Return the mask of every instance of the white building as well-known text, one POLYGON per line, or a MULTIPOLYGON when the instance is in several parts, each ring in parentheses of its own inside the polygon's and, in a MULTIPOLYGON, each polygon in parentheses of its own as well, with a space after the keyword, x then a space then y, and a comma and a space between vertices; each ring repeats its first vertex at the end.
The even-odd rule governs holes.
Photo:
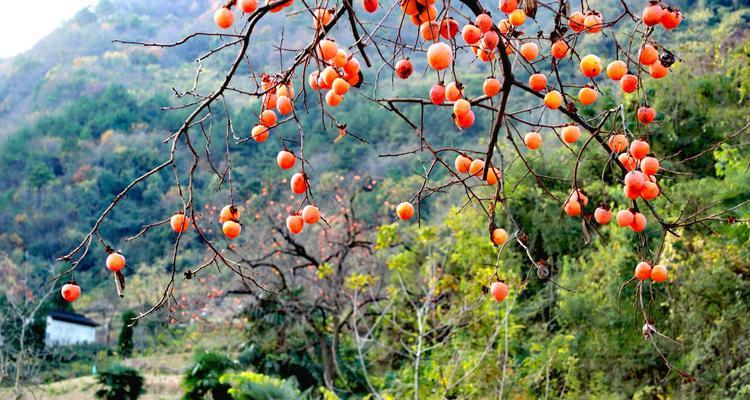
POLYGON ((74 313, 62 311, 51 311, 46 320, 45 343, 48 347, 59 345, 66 345, 88 343, 94 343, 96 336, 96 328, 98 324, 82 315, 74 313))

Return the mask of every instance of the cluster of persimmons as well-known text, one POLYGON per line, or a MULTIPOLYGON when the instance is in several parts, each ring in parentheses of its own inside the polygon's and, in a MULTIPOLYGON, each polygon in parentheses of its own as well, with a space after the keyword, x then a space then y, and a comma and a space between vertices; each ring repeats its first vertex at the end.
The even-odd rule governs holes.
MULTIPOLYGON (((477 58, 484 62, 491 62, 502 49, 509 55, 516 53, 528 63, 540 60, 540 40, 525 39, 517 29, 526 23, 527 16, 516 0, 500 0, 499 7, 504 16, 496 25, 489 13, 483 13, 462 27, 455 19, 445 15, 439 22, 436 0, 401 0, 400 5, 403 14, 418 28, 421 39, 430 44, 426 52, 426 63, 436 71, 446 70, 454 64, 455 37, 459 34, 477 58)), ((360 86, 363 78, 358 60, 330 38, 321 35, 311 55, 317 68, 308 75, 307 84, 313 91, 326 91, 322 98, 329 107, 337 107, 351 88, 360 86)), ((636 139, 631 144, 623 133, 611 135, 608 143, 612 154, 627 171, 624 180, 624 192, 630 200, 652 201, 660 195, 660 189, 655 175, 659 170, 659 161, 651 153, 647 141, 636 139)), ((263 74, 262 81, 263 98, 258 123, 252 128, 251 137, 258 143, 269 139, 270 130, 278 124, 277 112, 283 116, 294 112, 294 89, 290 80, 263 74)), ((628 70, 629 58, 612 60, 605 68, 601 58, 593 53, 580 57, 579 69, 582 76, 593 81, 603 72, 626 93, 634 93, 641 85, 639 77, 628 70)), ((456 126, 463 129, 471 127, 475 120, 471 99, 466 97, 463 83, 438 81, 429 91, 429 100, 436 105, 452 102, 452 116, 456 126)), ((679 11, 651 0, 643 10, 640 22, 650 28, 659 25, 668 30, 676 28, 683 18, 679 11)), ((483 179, 487 167, 485 182, 495 186, 501 178, 501 171, 481 160, 459 153, 454 162, 456 172, 483 179)), ((598 11, 574 12, 567 17, 569 29, 574 33, 597 34, 609 24, 598 11)), ((566 106, 564 95, 548 85, 546 74, 537 72, 530 75, 527 85, 534 91, 543 92, 543 106, 551 110, 566 106)), ((655 79, 664 78, 669 71, 655 45, 645 42, 640 48, 637 61, 655 79)), ((258 0, 238 0, 218 9, 213 16, 218 28, 229 29, 236 19, 231 7, 236 7, 244 13, 254 13, 258 8, 258 0)), ((292 235, 302 232, 304 225, 318 223, 321 211, 309 203, 303 209, 288 216, 285 224, 292 235)), ((231 203, 221 210, 219 219, 224 235, 231 240, 241 234, 240 211, 231 203)), ((646 217, 632 207, 617 212, 616 223, 640 233, 646 226, 646 217)), ((564 202, 563 211, 572 218, 581 216, 589 201, 581 188, 575 188, 564 202)), ((667 278, 667 268, 643 261, 635 268, 635 279, 662 282, 667 278)), ((320 33, 326 33, 324 28, 336 17, 334 9, 312 9, 313 27, 320 33)), ((548 52, 553 59, 559 60, 569 56, 571 49, 562 35, 552 36, 548 52)), ((582 105, 589 106, 597 102, 598 92, 593 84, 587 84, 580 88, 576 97, 582 105)), ((576 143, 581 135, 581 126, 568 124, 560 128, 559 137, 566 144, 576 143)), ((415 69, 410 59, 405 57, 397 61, 392 67, 396 76, 407 80, 415 69)), ((310 187, 304 172, 296 172, 291 177, 291 188, 294 194, 305 194, 310 187)), ((489 99, 502 92, 501 81, 491 75, 482 84, 482 93, 489 99)), ((285 171, 295 167, 297 156, 285 147, 277 156, 277 165, 285 171)), ((174 232, 181 234, 190 228, 190 217, 178 212, 169 221, 174 232)), ((125 267, 125 256, 110 250, 105 267, 116 272, 125 267)), ((525 133, 524 144, 530 152, 542 147, 542 137, 537 130, 525 133)), ((509 287, 499 279, 490 286, 490 294, 498 301, 503 301, 509 294, 509 287)), ((637 111, 636 119, 646 126, 655 119, 656 111, 644 103, 637 111)), ((597 224, 608 224, 613 215, 604 202, 592 213, 597 224)), ((414 217, 414 206, 407 201, 397 205, 397 216, 404 221, 414 217)), ((80 295, 80 288, 74 283, 63 285, 62 296, 72 302, 80 295)), ((498 246, 504 245, 510 236, 503 228, 497 228, 491 234, 491 241, 498 246)), ((372 14, 378 10, 378 0, 362 0, 362 9, 372 14)), ((280 12, 295 0, 289 0, 273 7, 270 12, 280 12)))

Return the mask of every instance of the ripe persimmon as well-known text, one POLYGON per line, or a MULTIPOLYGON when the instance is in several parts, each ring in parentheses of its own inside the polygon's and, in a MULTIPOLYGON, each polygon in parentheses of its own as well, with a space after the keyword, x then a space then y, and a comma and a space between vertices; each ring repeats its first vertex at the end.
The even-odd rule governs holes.
POLYGON ((72 302, 76 300, 80 296, 81 292, 80 286, 73 282, 67 283, 62 286, 61 291, 61 297, 68 302, 72 302))
POLYGON ((306 224, 315 224, 319 221, 320 217, 320 211, 316 206, 312 205, 308 205, 303 208, 302 213, 302 218, 306 224))
POLYGON ((115 272, 119 271, 123 269, 126 263, 124 256, 117 252, 112 252, 107 256, 106 261, 106 267, 111 271, 115 272))
POLYGON ((552 109, 557 109, 561 106, 563 99, 561 93, 555 90, 552 90, 547 93, 544 98, 544 103, 547 108, 552 109))
POLYGON ((656 113, 655 109, 651 107, 645 105, 638 108, 637 113, 637 117, 638 121, 645 125, 647 125, 655 119, 656 113))
POLYGON ((267 127, 271 127, 275 125, 277 121, 277 117, 274 111, 272 110, 265 110, 261 113, 260 118, 260 123, 265 126, 267 127))
POLYGON ((378 0, 362 0, 363 8, 363 9, 369 13, 373 13, 378 10, 379 3, 378 5, 378 0))
POLYGON ((682 16, 679 10, 670 8, 666 8, 668 9, 663 10, 662 16, 660 20, 661 25, 667 30, 671 30, 677 27, 681 22, 682 16))
POLYGON ((443 42, 434 43, 428 48, 427 55, 428 64, 433 68, 437 70, 442 70, 449 67, 453 61, 453 54, 450 46, 443 42))
POLYGON ((475 24, 481 31, 483 33, 487 32, 492 28, 493 24, 492 18, 491 18, 489 14, 485 13, 481 13, 476 17, 475 24))
POLYGON ((595 211, 594 213, 594 217, 597 223, 601 225, 606 225, 607 223, 608 225, 611 220, 612 216, 612 212, 607 208, 602 207, 598 207, 595 211))
POLYGON ((633 223, 634 217, 634 213, 629 210, 622 210, 620 211, 619 211, 616 217, 617 224, 621 227, 625 227, 629 226, 633 223))
POLYGON ((312 72, 311 72, 308 78, 308 84, 312 90, 319 90, 319 86, 318 84, 320 76, 320 72, 318 71, 314 71, 312 72))
POLYGON ((335 92, 336 91, 331 90, 326 93, 325 99, 327 104, 331 107, 335 107, 339 105, 342 101, 343 97, 335 92))
POLYGON ((418 15, 419 20, 422 22, 428 21, 432 21, 436 20, 438 13, 437 8, 433 5, 428 5, 427 7, 426 5, 418 15))
POLYGON ((351 75, 358 75, 360 71, 360 66, 359 62, 355 57, 354 59, 353 57, 348 59, 347 63, 345 64, 343 68, 345 73, 351 75))
POLYGON ((420 36, 426 41, 432 41, 436 40, 439 36, 439 24, 434 21, 428 21, 421 24, 420 29, 420 36))
POLYGON ((569 125, 562 128, 561 132, 561 136, 564 142, 570 144, 574 143, 579 138, 581 133, 580 128, 576 125, 569 125))
POLYGON ((463 91, 461 87, 460 89, 459 84, 454 82, 449 82, 445 87, 445 98, 449 101, 454 102, 463 97, 463 91))
POLYGON ((499 7, 501 11, 507 14, 511 13, 512 12, 516 9, 518 8, 518 1, 516 0, 500 0, 500 2, 499 7))
POLYGON ((501 246, 507 242, 508 236, 507 232, 504 229, 500 228, 495 228, 492 233, 492 241, 495 245, 500 246, 501 246))
POLYGON ((488 77, 483 84, 483 91, 485 95, 489 97, 493 97, 499 93, 501 89, 501 85, 499 80, 493 77, 488 77))
POLYGON ((584 76, 591 78, 596 77, 600 73, 602 69, 602 65, 601 60, 598 56, 592 54, 588 54, 581 59, 579 66, 580 70, 584 76))
POLYGON ((431 87, 429 94, 431 102, 436 105, 439 105, 444 103, 446 96, 446 91, 445 87, 441 83, 437 83, 431 87))
POLYGON ((299 215, 291 215, 286 218, 286 225, 289 231, 293 234, 298 234, 303 231, 304 223, 303 218, 299 215))
POLYGON ((455 102, 453 107, 453 111, 457 116, 461 117, 465 115, 469 112, 471 111, 471 105, 468 100, 462 99, 460 99, 455 102))
POLYGON ((269 135, 269 128, 263 125, 259 124, 255 125, 251 131, 251 135, 253 139, 257 142, 261 143, 268 139, 269 135))
POLYGON ((580 202, 585 207, 588 203, 588 199, 586 195, 584 194, 582 190, 578 189, 574 189, 569 196, 568 199, 576 200, 580 202))
POLYGON ((650 176, 654 175, 658 172, 659 168, 659 160, 654 157, 644 157, 641 161, 640 168, 643 173, 650 176))
POLYGON ((668 68, 664 67, 658 59, 657 61, 650 65, 649 69, 649 73, 652 77, 656 79, 660 79, 668 75, 669 71, 668 68))
POLYGON ((280 114, 285 115, 286 115, 292 112, 293 108, 291 100, 288 97, 284 96, 279 96, 278 98, 276 107, 280 114))
POLYGON ((331 88, 333 83, 336 79, 340 77, 339 73, 331 66, 327 66, 321 73, 318 85, 320 87, 327 88, 331 88), (322 80, 322 85, 321 83, 322 80))
POLYGON ((508 16, 508 21, 513 25, 517 27, 518 27, 524 24, 526 19, 526 15, 523 9, 514 9, 508 16))
POLYGON ((475 120, 475 116, 474 112, 470 110, 466 114, 460 115, 456 115, 455 120, 456 125, 460 128, 465 129, 470 127, 474 124, 475 120))
POLYGON ((646 280, 650 278, 652 268, 651 267, 648 263, 644 262, 639 262, 641 263, 638 263, 635 269, 635 274, 634 272, 635 278, 636 278, 640 280, 646 280))
POLYGON ((190 225, 190 218, 186 216, 181 212, 180 212, 173 215, 170 220, 170 225, 174 232, 179 233, 186 231, 190 225))
POLYGON ((240 212, 238 208, 234 205, 226 205, 221 209, 219 216, 219 223, 222 224, 227 221, 231 220, 238 221, 240 216, 240 212))
POLYGON ((524 142, 527 148, 531 149, 529 150, 534 150, 540 147, 542 140, 541 135, 538 133, 534 131, 527 133, 524 138, 524 142))
POLYGON ((598 96, 598 92, 594 89, 588 86, 587 86, 580 89, 578 94, 578 98, 581 103, 585 105, 591 105, 597 100, 598 96))
POLYGON ((620 60, 615 60, 608 65, 607 70, 607 74, 609 78, 613 80, 618 81, 625 75, 627 74, 627 67, 626 63, 620 60))
POLYGON ((658 264, 653 266, 650 272, 650 277, 652 281, 659 283, 666 281, 668 274, 667 268, 658 264))
POLYGON ((413 66, 411 62, 408 58, 404 58, 397 62, 395 66, 395 71, 397 76, 402 79, 406 79, 412 74, 413 70, 413 66))
POLYGON ((300 173, 295 173, 290 180, 290 184, 291 188, 294 193, 299 194, 305 193, 308 188, 307 180, 304 174, 300 173))
POLYGON ((501 174, 500 170, 494 167, 493 167, 488 170, 486 182, 490 185, 496 185, 498 182, 500 178, 501 174))
POLYGON ((564 210, 567 215, 573 217, 579 216, 581 213, 582 208, 580 202, 576 200, 570 199, 565 203, 564 208, 564 210))
POLYGON ((627 198, 631 200, 635 200, 640 197, 641 197, 641 188, 637 188, 633 186, 627 185, 623 186, 623 191, 627 198))
POLYGON ((623 153, 619 155, 618 154, 618 159, 623 166, 624 166, 627 171, 631 171, 635 170, 637 163, 637 161, 627 153, 623 153))
POLYGON ((642 140, 636 139, 631 143, 630 148, 630 153, 635 159, 640 160, 644 158, 648 153, 650 151, 650 147, 648 143, 642 140))
POLYGON ((505 300, 509 293, 509 289, 507 285, 503 282, 493 282, 490 287, 490 291, 493 297, 497 302, 501 302, 505 300))
POLYGON ((350 88, 350 84, 345 80, 341 78, 336 78, 333 82, 331 87, 332 91, 341 96, 348 92, 350 88))
POLYGON ((492 51, 497 48, 500 38, 496 32, 492 31, 485 32, 480 42, 481 48, 486 51, 492 51))
POLYGON ((617 134, 610 136, 608 143, 611 150, 615 153, 619 153, 625 151, 628 147, 628 141, 624 134, 617 134))
POLYGON ((639 212, 635 212, 634 214, 633 212, 633 220, 630 226, 633 231, 637 232, 641 232, 645 228, 647 224, 647 220, 643 214, 639 212))
POLYGON ((634 189, 641 189, 645 181, 643 174, 639 171, 632 171, 625 174, 624 181, 625 185, 630 187, 634 189))
POLYGON ((459 173, 465 173, 469 172, 470 165, 472 161, 470 158, 465 156, 461 154, 459 154, 456 158, 454 162, 454 165, 456 169, 459 173))
POLYGON ((324 60, 330 60, 337 55, 338 50, 339 50, 337 45, 334 41, 327 39, 323 39, 319 41, 317 48, 317 52, 318 56, 324 60))
POLYGON ((449 40, 455 37, 459 29, 459 25, 457 21, 451 17, 449 17, 442 20, 440 24, 440 35, 444 38, 449 40))
POLYGON ((585 17, 581 11, 575 11, 570 15, 569 20, 569 25, 572 31, 577 33, 582 32, 585 28, 584 23, 585 17))
POLYGON ((338 49, 337 54, 333 57, 331 61, 335 66, 339 68, 343 68, 347 62, 348 60, 347 54, 345 50, 343 49, 338 49))
POLYGON ((641 196, 644 200, 649 201, 654 199, 658 197, 660 192, 658 185, 656 183, 649 181, 645 181, 641 190, 641 196))
POLYGON ((641 49, 639 53, 639 62, 644 65, 650 65, 657 61, 659 57, 658 52, 654 46, 650 44, 645 44, 641 49))
POLYGON ((597 13, 589 12, 586 16, 584 20, 584 26, 588 33, 597 33, 601 31, 603 25, 601 16, 597 13))
POLYGON ((407 220, 411 219, 414 214, 414 208, 412 204, 408 202, 401 202, 397 207, 397 213, 398 217, 402 220, 407 220))
POLYGON ((529 76, 529 85, 532 89, 536 91, 540 91, 545 89, 547 85, 547 79, 545 75, 541 73, 537 73, 529 76))
POLYGON ((277 94, 269 92, 270 93, 266 93, 263 97, 262 107, 265 109, 271 109, 275 108, 277 104, 278 98, 277 94))
POLYGON ((229 220, 224 222, 222 226, 222 230, 226 237, 230 239, 236 238, 240 234, 241 230, 241 226, 239 223, 232 220, 229 220))
POLYGON ((227 29, 233 25, 234 19, 234 15, 230 9, 225 7, 221 7, 215 12, 214 16, 214 20, 217 26, 222 29, 227 29))
POLYGON ((564 58, 567 54, 569 47, 565 41, 560 39, 554 42, 551 48, 551 55, 555 58, 559 59, 564 58))
POLYGON ((622 90, 627 93, 631 93, 635 91, 638 87, 638 79, 636 75, 630 74, 625 74, 620 80, 620 85, 622 90))
POLYGON ((286 170, 291 168, 296 164, 296 158, 292 152, 285 150, 281 150, 277 155, 277 163, 280 168, 286 170))
POLYGON ((326 9, 322 8, 318 8, 313 11, 313 28, 317 29, 321 28, 329 24, 333 17, 333 14, 326 9))
POLYGON ((470 163, 469 170, 469 174, 472 176, 482 176, 485 165, 485 163, 483 160, 479 159, 475 159, 470 163))
POLYGON ((481 29, 475 25, 471 24, 466 24, 462 29, 462 36, 466 43, 470 45, 476 44, 481 39, 482 33, 481 29))
POLYGON ((662 18, 663 8, 657 3, 652 3, 645 7, 642 13, 642 20, 645 25, 649 26, 653 26, 659 24, 662 18))
POLYGON ((519 52, 526 60, 530 62, 534 60, 538 56, 539 50, 537 43, 532 42, 528 42, 521 45, 519 52))
POLYGON ((251 13, 255 11, 257 9, 258 5, 257 0, 240 0, 239 3, 240 9, 245 13, 251 13))

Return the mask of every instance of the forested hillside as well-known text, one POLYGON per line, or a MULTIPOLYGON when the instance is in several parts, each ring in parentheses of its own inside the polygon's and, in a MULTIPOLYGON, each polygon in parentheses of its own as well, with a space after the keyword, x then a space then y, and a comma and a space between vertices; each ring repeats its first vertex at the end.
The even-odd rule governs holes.
MULTIPOLYGON (((205 251, 200 235, 184 235, 177 253, 174 232, 166 227, 142 228, 182 210, 185 179, 166 167, 129 191, 100 227, 93 243, 102 240, 127 255, 125 296, 118 297, 111 271, 104 268, 105 248, 95 245, 71 275, 85 290, 76 304, 60 302, 58 281, 51 296, 38 291, 48 279, 71 265, 55 261, 81 241, 124 187, 166 159, 169 137, 180 128, 191 109, 178 107, 201 67, 201 85, 219 84, 232 58, 224 53, 195 62, 230 37, 198 37, 178 47, 153 47, 115 42, 174 43, 193 32, 215 31, 213 12, 219 2, 196 1, 101 0, 95 8, 83 10, 26 53, 0 62, 0 219, 0 273, 10 289, 0 294, 1 326, 4 337, 15 337, 24 316, 10 313, 18 307, 13 298, 42 299, 27 347, 39 350, 25 381, 31 385, 89 374, 91 367, 127 358, 115 344, 123 311, 147 311, 174 281, 169 304, 138 322, 133 354, 146 356, 206 349, 216 353, 222 382, 235 388, 259 382, 313 398, 449 399, 530 398, 736 399, 750 397, 750 225, 750 115, 750 8, 742 1, 677 1, 685 17, 679 30, 654 34, 677 58, 668 77, 649 84, 644 94, 659 113, 649 132, 653 152, 661 155, 660 196, 652 210, 666 220, 685 221, 664 234, 655 220, 641 235, 610 224, 597 227, 565 215, 559 200, 570 196, 570 170, 584 182, 594 210, 599 203, 616 210, 628 200, 616 175, 601 169, 608 156, 582 158, 547 131, 541 155, 511 162, 504 169, 505 188, 512 193, 504 204, 514 217, 498 212, 498 224, 522 226, 523 246, 495 246, 488 238, 485 214, 460 188, 448 187, 425 198, 418 208, 419 223, 394 222, 396 206, 419 190, 428 165, 412 151, 420 145, 409 125, 369 97, 377 96, 424 97, 435 82, 425 63, 415 59, 415 77, 394 85, 391 76, 375 79, 379 65, 363 71, 362 91, 349 95, 335 114, 349 131, 341 141, 336 125, 323 116, 318 91, 302 91, 307 77, 294 75, 300 125, 282 125, 267 144, 231 140, 226 127, 246 139, 256 123, 261 101, 229 96, 210 110, 211 120, 195 136, 202 169, 224 170, 231 146, 230 183, 213 174, 194 175, 195 204, 221 252, 241 259, 247 275, 238 277, 205 251), (275 166, 278 151, 297 140, 297 131, 304 131, 305 160, 324 220, 295 237, 287 232, 284 219, 294 211, 288 177, 275 166), (92 314, 106 325, 106 344, 53 355, 42 350, 42 322, 49 310, 61 308, 92 314), (642 248, 657 251, 671 272, 665 284, 627 285, 642 248), (228 241, 214 221, 225 204, 237 204, 243 216, 241 238, 228 241), (498 275, 513 289, 503 304, 491 300, 485 286, 498 275), (637 298, 647 298, 657 334, 645 341, 637 298), (406 159, 389 155, 413 152, 406 159)), ((251 65, 274 68, 282 25, 285 48, 302 48, 313 34, 308 15, 279 13, 263 20, 252 40, 251 65)), ((477 110, 477 124, 457 130, 450 115, 414 105, 403 110, 406 117, 421 121, 431 142, 462 149, 487 145, 490 110, 477 110)), ((606 109, 622 102, 634 132, 639 99, 602 86, 599 104, 606 109)), ((13 386, 15 341, 0 342, 0 385, 13 386)), ((486 73, 480 64, 467 61, 461 77, 472 96, 480 96, 486 73)), ((578 49, 612 59, 618 52, 602 37, 582 39, 578 49)), ((184 365, 183 389, 188 392, 201 364, 199 351, 194 364, 184 365)), ((530 93, 519 94, 510 106, 519 111, 539 101, 530 93)), ((242 64, 238 91, 254 87, 253 71, 242 64)), ((606 15, 621 7, 619 0, 595 4, 606 15)), ((175 165, 188 170, 193 157, 178 152, 175 165)), ((512 155, 514 143, 499 142, 498 152, 512 155)), ((539 123, 560 123, 560 118, 544 114, 539 123)), ((350 32, 337 26, 339 40, 350 40, 350 32)), ((367 27, 379 23, 378 15, 365 15, 367 27)), ((599 111, 583 108, 580 114, 594 119, 599 111)), ((450 179, 449 172, 435 171, 433 179, 450 179)), ((482 195, 494 195, 495 187, 481 187, 482 195)), ((540 30, 554 25, 540 16, 540 30)), ((625 2, 636 10, 646 2, 625 2)), ((562 80, 576 73, 561 70, 562 80)))

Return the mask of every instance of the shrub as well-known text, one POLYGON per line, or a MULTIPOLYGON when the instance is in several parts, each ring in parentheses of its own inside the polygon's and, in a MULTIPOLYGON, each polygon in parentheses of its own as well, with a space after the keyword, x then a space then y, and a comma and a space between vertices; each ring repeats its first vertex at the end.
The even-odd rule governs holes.
POLYGON ((226 356, 211 352, 202 351, 195 354, 193 366, 185 372, 182 383, 183 388, 185 391, 183 399, 187 400, 200 399, 204 398, 206 394, 210 392, 214 400, 229 400, 231 397, 228 392, 230 385, 220 382, 220 377, 228 370, 236 368, 236 364, 226 356))
POLYGON ((307 397, 297 387, 297 381, 293 378, 285 380, 249 371, 244 372, 225 374, 220 378, 220 382, 231 385, 229 392, 233 400, 297 400, 307 397))
POLYGON ((141 394, 145 393, 144 386, 144 379, 135 369, 121 365, 114 365, 97 373, 97 381, 103 386, 95 394, 96 398, 108 400, 136 400, 141 394))
POLYGON ((131 357, 133 350, 133 329, 135 325, 132 320, 138 315, 132 310, 127 310, 122 315, 122 319, 123 325, 119 334, 118 341, 118 348, 122 357, 131 357))

